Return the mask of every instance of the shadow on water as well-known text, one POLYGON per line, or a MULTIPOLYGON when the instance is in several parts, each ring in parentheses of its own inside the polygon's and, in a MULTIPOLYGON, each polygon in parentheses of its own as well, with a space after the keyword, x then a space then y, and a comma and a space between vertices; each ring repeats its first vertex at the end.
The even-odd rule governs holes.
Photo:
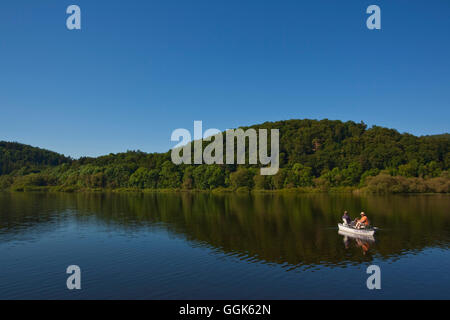
POLYGON ((30 233, 39 233, 50 231, 59 224, 71 221, 107 226, 131 236, 135 233, 145 231, 149 228, 162 228, 171 234, 185 239, 195 246, 206 246, 219 252, 246 260, 285 265, 289 270, 313 265, 340 266, 370 261, 375 257, 389 259, 406 253, 417 252, 430 247, 448 248, 450 241, 450 216, 448 212, 450 201, 449 195, 378 196, 328 195, 324 194, 306 195, 276 195, 272 194, 250 195, 228 194, 224 195, 198 194, 52 194, 1 193, 0 198, 0 242, 19 239, 30 233), (348 210, 353 219, 362 210, 366 211, 373 224, 381 228, 376 235, 376 240, 356 238, 346 235, 339 235, 336 226, 344 210, 348 210))

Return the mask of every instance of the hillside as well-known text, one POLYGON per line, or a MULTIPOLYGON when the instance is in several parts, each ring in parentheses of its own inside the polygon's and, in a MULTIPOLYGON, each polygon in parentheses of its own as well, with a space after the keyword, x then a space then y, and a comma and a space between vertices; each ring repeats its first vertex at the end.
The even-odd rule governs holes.
POLYGON ((373 192, 450 192, 450 181, 448 173, 450 162, 450 140, 447 135, 419 137, 407 133, 401 134, 396 130, 375 126, 369 129, 364 123, 347 122, 327 120, 287 120, 289 121, 269 122, 254 126, 250 128, 280 129, 280 165, 282 169, 274 176, 260 176, 256 166, 214 165, 174 165, 170 160, 170 153, 150 154, 138 151, 109 155, 96 158, 82 158, 75 161, 52 152, 18 144, 0 143, 2 170, 0 180, 0 187, 16 190, 34 189, 32 187, 51 187, 60 190, 79 190, 97 188, 115 189, 120 188, 149 189, 194 189, 209 190, 218 188, 241 189, 257 189, 274 190, 278 189, 319 190, 348 187, 361 188, 373 192))
POLYGON ((21 169, 26 170, 36 170, 38 171, 47 166, 56 166, 65 163, 69 163, 71 159, 55 152, 50 151, 14 142, 10 142, 0 141, 0 175, 8 174, 21 169))

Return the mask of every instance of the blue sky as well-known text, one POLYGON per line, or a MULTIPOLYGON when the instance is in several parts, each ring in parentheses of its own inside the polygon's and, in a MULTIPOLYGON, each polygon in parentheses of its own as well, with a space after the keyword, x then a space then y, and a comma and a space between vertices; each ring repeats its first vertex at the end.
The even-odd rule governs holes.
POLYGON ((170 141, 171 132, 178 127, 193 130, 193 120, 202 120, 204 128, 224 129, 270 121, 300 118, 354 120, 393 128, 418 135, 448 132, 450 115, 450 0, 417 1, 348 0, 344 1, 226 0, 161 1, 9 0, 0 3, 0 140, 16 141, 53 150, 75 157, 86 155, 93 156, 138 149, 148 152, 166 151, 176 144, 170 141), (71 4, 79 5, 82 11, 82 31, 69 31, 66 27, 66 8, 71 4), (366 29, 366 9, 371 3, 381 6, 382 31, 366 29))

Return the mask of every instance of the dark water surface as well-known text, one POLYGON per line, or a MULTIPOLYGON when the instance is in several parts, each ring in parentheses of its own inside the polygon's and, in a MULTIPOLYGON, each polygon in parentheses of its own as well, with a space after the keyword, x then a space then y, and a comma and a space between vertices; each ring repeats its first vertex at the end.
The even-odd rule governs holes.
POLYGON ((171 194, 46 194, 0 193, 0 299, 30 298, 51 299, 92 298, 155 299, 230 299, 393 298, 450 298, 450 195, 371 196, 329 195, 251 195, 171 194), (337 225, 344 210, 348 210, 353 218, 362 210, 366 211, 373 224, 381 228, 375 236, 375 241, 345 237, 338 234, 337 225), (82 291, 69 291, 66 286, 66 267, 79 264, 82 274, 82 291), (368 290, 366 285, 368 265, 380 265, 382 290, 368 290))

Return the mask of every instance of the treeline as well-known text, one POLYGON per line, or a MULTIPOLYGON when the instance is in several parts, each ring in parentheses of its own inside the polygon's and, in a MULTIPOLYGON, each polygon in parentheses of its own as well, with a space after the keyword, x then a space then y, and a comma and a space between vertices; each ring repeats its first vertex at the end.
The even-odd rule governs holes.
POLYGON ((72 191, 83 189, 130 189, 237 190, 278 190, 283 189, 303 191, 324 191, 332 189, 353 189, 357 188, 371 192, 450 192, 450 180, 448 171, 450 163, 450 140, 449 135, 419 137, 406 133, 402 134, 395 130, 375 126, 369 129, 364 123, 346 122, 326 120, 288 120, 290 121, 270 122, 250 127, 257 129, 280 129, 280 170, 276 176, 261 176, 257 165, 174 165, 170 159, 170 153, 150 154, 139 151, 131 151, 94 158, 83 158, 75 160, 47 151, 40 154, 38 149, 21 145, 21 151, 12 158, 3 156, 4 150, 15 149, 8 143, 3 142, 0 156, 2 167, 8 169, 1 171, 0 188, 16 190, 30 190, 42 188, 54 188, 59 190, 72 191), (33 155, 27 154, 27 150, 33 155))
POLYGON ((0 175, 6 175, 15 172, 16 175, 25 174, 34 171, 39 172, 44 166, 56 166, 65 163, 70 163, 71 159, 55 152, 50 151, 14 142, 8 142, 0 141, 0 175))

